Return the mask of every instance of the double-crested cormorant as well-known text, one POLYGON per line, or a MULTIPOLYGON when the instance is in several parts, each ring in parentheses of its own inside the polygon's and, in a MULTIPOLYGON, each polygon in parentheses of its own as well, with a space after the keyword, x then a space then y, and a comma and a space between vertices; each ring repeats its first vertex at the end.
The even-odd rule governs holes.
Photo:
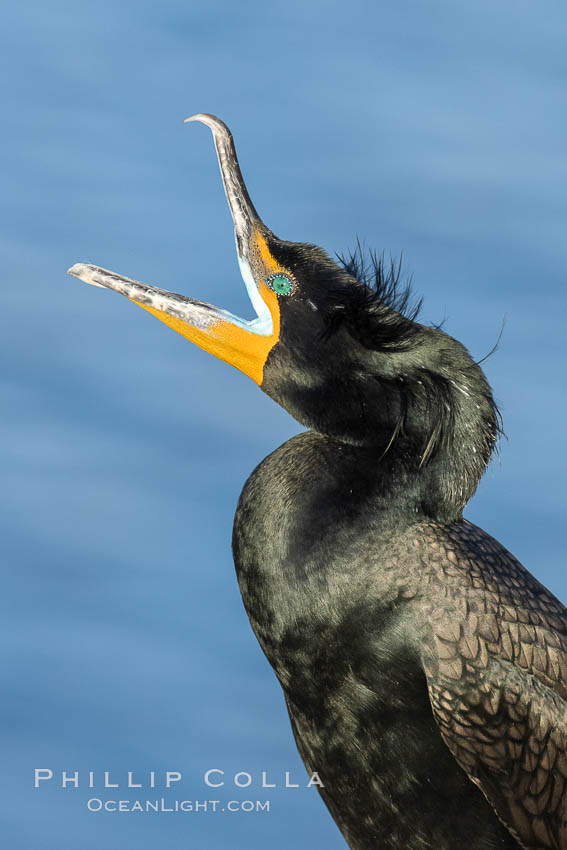
POLYGON ((286 442, 259 465, 245 484, 234 519, 233 548, 239 584, 251 625, 284 690, 296 743, 307 768, 320 774, 322 797, 352 850, 425 850, 488 850, 492 848, 567 848, 567 618, 565 608, 493 538, 461 516, 487 465, 499 433, 499 416, 485 375, 463 346, 440 329, 420 325, 393 273, 374 262, 375 287, 355 260, 338 264, 316 245, 280 241, 260 220, 246 190, 229 130, 217 117, 193 115, 212 130, 235 231, 239 263, 257 318, 248 322, 208 304, 152 287, 91 265, 77 264, 69 271, 84 281, 120 292, 201 347, 244 372, 309 430, 286 442))

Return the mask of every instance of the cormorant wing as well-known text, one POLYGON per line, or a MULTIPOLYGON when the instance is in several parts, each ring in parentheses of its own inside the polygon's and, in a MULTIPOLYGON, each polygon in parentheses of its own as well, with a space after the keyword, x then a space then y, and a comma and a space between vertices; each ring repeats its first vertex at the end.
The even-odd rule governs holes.
POLYGON ((443 738, 455 759, 480 789, 511 833, 525 850, 567 850, 567 617, 564 607, 495 540, 466 521, 452 526, 441 544, 437 533, 438 564, 445 575, 436 601, 429 604, 427 634, 422 656, 433 713, 443 738), (459 581, 450 580, 459 572, 459 581), (467 580, 463 583, 463 564, 467 580))

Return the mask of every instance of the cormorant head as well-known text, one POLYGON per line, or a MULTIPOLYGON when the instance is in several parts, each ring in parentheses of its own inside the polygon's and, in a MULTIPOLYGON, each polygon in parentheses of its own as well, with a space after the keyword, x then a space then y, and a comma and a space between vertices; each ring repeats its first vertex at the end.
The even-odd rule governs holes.
POLYGON ((450 514, 458 513, 470 498, 487 463, 498 434, 498 414, 485 376, 463 346, 440 330, 417 323, 417 311, 410 308, 408 290, 400 286, 398 271, 373 258, 371 282, 359 255, 338 264, 317 246, 280 240, 262 222, 251 202, 240 170, 231 133, 224 123, 212 115, 198 114, 186 120, 204 122, 212 131, 229 208, 233 218, 239 266, 257 317, 249 321, 205 303, 132 280, 93 265, 77 264, 68 271, 87 283, 118 291, 196 344, 248 375, 268 394, 301 423, 343 444, 363 447, 393 475, 406 479, 419 476, 425 513, 436 515, 444 504, 450 514))

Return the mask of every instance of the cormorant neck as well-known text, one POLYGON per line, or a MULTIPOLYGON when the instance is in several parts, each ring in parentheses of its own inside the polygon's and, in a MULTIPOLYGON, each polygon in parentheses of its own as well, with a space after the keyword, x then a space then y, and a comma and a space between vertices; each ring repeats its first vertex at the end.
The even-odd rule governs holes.
MULTIPOLYGON (((306 347, 301 328, 289 325, 285 342, 274 347, 265 365, 262 389, 303 425, 351 449, 350 460, 364 475, 376 478, 377 485, 391 501, 405 505, 408 512, 444 521, 457 519, 472 496, 487 465, 499 433, 499 415, 488 383, 480 367, 461 344, 440 330, 414 324, 412 335, 385 349, 368 347, 342 325, 320 350, 306 347)), ((384 335, 383 317, 379 316, 378 329, 384 335)))
POLYGON ((374 429, 360 429, 355 433, 329 434, 323 439, 332 439, 346 461, 368 485, 368 496, 383 509, 408 519, 424 517, 442 522, 452 522, 461 518, 464 507, 474 493, 489 461, 499 431, 498 414, 485 379, 474 389, 465 382, 430 380, 424 371, 417 385, 409 389, 398 381, 381 385, 381 416, 373 417, 374 429))
POLYGON ((439 454, 423 468, 413 461, 408 451, 407 444, 402 438, 394 451, 386 440, 383 445, 357 445, 310 430, 310 439, 321 446, 326 455, 331 451, 333 459, 333 473, 336 477, 346 504, 356 503, 380 517, 385 524, 392 527, 406 526, 425 519, 431 519, 441 522, 452 522, 461 519, 465 501, 462 497, 457 475, 453 476, 446 458, 439 454))

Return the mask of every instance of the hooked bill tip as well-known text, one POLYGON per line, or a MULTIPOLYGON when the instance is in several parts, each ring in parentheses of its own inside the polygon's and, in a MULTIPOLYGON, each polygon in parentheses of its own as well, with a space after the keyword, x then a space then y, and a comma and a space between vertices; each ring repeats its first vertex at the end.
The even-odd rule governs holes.
POLYGON ((206 113, 196 113, 184 119, 184 123, 190 123, 188 122, 198 121, 204 123, 214 122, 220 120, 216 116, 206 113))
POLYGON ((226 132, 230 133, 230 130, 224 122, 216 116, 208 113, 199 113, 188 117, 189 118, 184 119, 184 123, 187 123, 197 121, 202 123, 214 130, 223 130, 226 132))

